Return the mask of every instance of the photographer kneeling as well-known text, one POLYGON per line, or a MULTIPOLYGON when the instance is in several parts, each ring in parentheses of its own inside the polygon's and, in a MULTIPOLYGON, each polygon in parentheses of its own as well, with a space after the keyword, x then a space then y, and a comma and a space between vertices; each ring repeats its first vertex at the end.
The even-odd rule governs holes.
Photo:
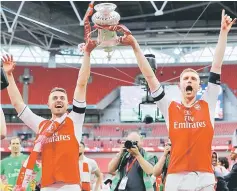
POLYGON ((153 171, 153 167, 157 162, 158 160, 156 156, 152 154, 145 151, 141 146, 142 141, 141 140, 141 136, 136 132, 131 132, 128 136, 120 151, 109 163, 108 168, 109 173, 116 173, 115 177, 114 177, 112 182, 111 191, 116 191, 120 190, 127 191, 155 191, 155 181, 152 175, 153 171))

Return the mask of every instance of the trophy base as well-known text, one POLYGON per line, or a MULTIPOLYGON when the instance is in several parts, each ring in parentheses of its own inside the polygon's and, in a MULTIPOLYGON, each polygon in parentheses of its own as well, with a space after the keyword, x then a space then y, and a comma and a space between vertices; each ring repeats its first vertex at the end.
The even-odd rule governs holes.
POLYGON ((113 51, 113 48, 111 47, 105 47, 103 48, 105 52, 109 53, 113 51))

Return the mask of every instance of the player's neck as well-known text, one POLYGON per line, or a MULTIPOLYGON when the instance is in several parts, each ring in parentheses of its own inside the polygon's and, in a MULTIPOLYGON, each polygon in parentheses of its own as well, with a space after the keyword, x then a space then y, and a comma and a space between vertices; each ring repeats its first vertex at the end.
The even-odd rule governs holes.
POLYGON ((54 119, 58 118, 62 117, 65 113, 61 114, 52 114, 52 116, 51 120, 56 120, 54 119))
POLYGON ((21 153, 19 152, 12 152, 11 155, 11 157, 16 157, 20 156, 21 153))
POLYGON ((196 101, 196 97, 191 98, 187 98, 183 97, 182 102, 182 103, 185 107, 189 107, 193 105, 196 101))

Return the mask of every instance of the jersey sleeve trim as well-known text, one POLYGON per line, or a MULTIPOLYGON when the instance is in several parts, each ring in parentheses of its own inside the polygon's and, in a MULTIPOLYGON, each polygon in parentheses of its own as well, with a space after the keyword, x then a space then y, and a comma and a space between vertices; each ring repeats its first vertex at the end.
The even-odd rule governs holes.
POLYGON ((24 108, 18 115, 19 119, 20 118, 26 109, 27 107, 27 106, 26 104, 24 108))
POLYGON ((85 113, 86 107, 86 102, 85 101, 83 102, 78 101, 74 99, 73 102, 73 111, 76 113, 82 114, 85 113))
POLYGON ((153 97, 154 101, 160 101, 165 95, 165 94, 164 90, 162 86, 160 86, 157 90, 152 93, 151 96, 153 97))
POLYGON ((221 84, 220 78, 220 74, 214 73, 215 72, 210 72, 209 81, 209 82, 214 84, 219 85, 221 84))

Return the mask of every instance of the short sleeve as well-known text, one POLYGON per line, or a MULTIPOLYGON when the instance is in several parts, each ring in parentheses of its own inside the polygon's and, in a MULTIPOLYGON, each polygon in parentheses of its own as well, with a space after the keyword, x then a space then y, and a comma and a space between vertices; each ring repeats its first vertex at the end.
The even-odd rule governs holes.
POLYGON ((18 117, 30 128, 36 133, 38 132, 39 125, 42 121, 46 120, 45 119, 33 113, 28 106, 25 105, 24 109, 18 114, 18 117))

